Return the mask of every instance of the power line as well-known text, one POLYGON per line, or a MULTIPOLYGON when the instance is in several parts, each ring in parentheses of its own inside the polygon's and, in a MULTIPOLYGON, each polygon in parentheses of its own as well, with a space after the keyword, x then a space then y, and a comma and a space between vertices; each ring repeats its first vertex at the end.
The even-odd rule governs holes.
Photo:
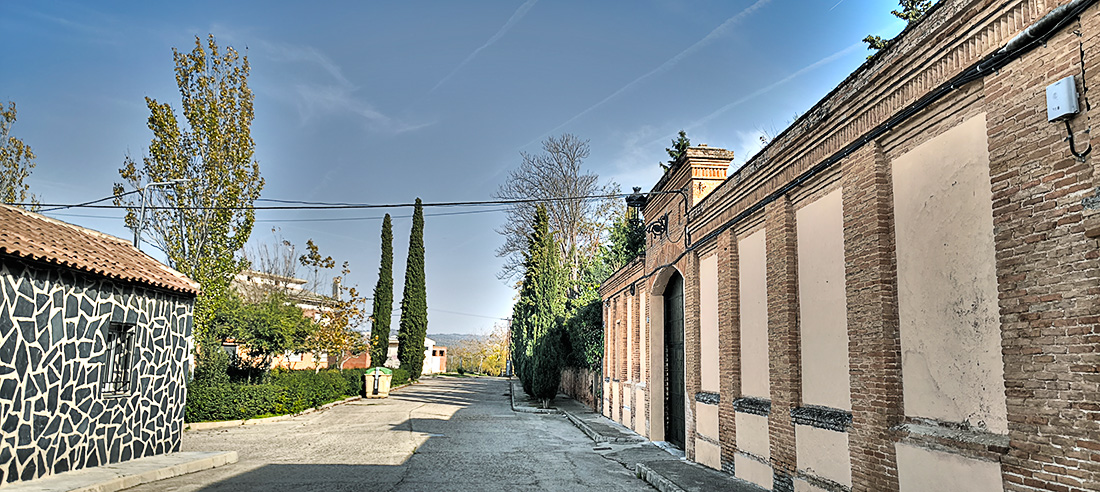
MULTIPOLYGON (((374 220, 381 220, 385 216, 360 216, 356 217, 324 217, 308 218, 286 219, 255 219, 256 223, 311 222, 328 222, 351 221, 374 220)), ((475 210, 454 212, 432 213, 426 213, 424 217, 447 216, 453 216, 503 212, 503 209, 491 209, 487 210, 475 210)), ((107 219, 117 219, 119 216, 109 215, 98 215, 63 213, 56 213, 50 215, 61 217, 73 217, 107 219)), ((390 217, 395 219, 410 218, 412 215, 398 215, 390 217)))
MULTIPOLYGON (((277 219, 256 219, 255 222, 260 223, 306 222, 326 222, 347 221, 370 220, 381 220, 385 216, 364 216, 362 217, 346 217, 324 218, 277 219)), ((424 217, 466 215, 503 212, 505 210, 499 209, 491 209, 487 210, 476 210, 456 212, 434 213, 426 213, 424 217)), ((410 215, 390 216, 395 219, 413 217, 410 215)))
MULTIPOLYGON (((131 191, 120 194, 102 198, 96 200, 85 202, 80 204, 66 205, 39 205, 42 206, 50 206, 55 208, 41 210, 38 212, 47 212, 71 208, 85 207, 108 200, 140 192, 140 189, 136 189, 131 191)), ((28 204, 10 204, 8 205, 24 206, 28 204)))
MULTIPOLYGON (((343 210, 398 208, 415 207, 415 203, 369 204, 363 203, 336 203, 314 202, 318 204, 308 205, 253 206, 145 206, 150 210, 343 210)), ((495 200, 442 202, 433 202, 421 203, 422 207, 494 206, 528 203, 556 202, 582 200, 617 199, 628 195, 623 193, 615 194, 593 195, 570 197, 559 197, 495 200)), ((41 204, 19 203, 4 203, 15 206, 28 206, 32 205, 63 208, 127 209, 132 207, 125 205, 93 205, 97 203, 116 197, 112 196, 90 202, 79 204, 41 204)))

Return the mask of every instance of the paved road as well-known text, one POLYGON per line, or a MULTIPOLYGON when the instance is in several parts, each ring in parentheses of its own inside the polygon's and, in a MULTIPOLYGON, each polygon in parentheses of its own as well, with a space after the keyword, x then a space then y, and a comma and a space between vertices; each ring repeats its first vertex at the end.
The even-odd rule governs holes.
POLYGON ((187 432, 183 439, 183 451, 236 450, 241 457, 239 463, 149 484, 129 490, 153 492, 265 490, 286 491, 496 491, 650 491, 654 490, 615 461, 601 457, 592 442, 562 416, 515 413, 510 410, 507 380, 486 378, 439 378, 399 390, 384 400, 362 400, 280 422, 217 430, 187 432))

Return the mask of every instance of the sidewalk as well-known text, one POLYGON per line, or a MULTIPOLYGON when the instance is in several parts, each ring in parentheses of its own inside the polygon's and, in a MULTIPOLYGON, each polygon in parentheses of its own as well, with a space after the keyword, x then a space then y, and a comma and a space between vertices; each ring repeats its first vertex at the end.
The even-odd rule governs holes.
POLYGON ((226 452, 179 452, 130 460, 124 462, 87 468, 48 476, 42 479, 4 484, 3 492, 112 492, 151 482, 234 463, 238 461, 237 451, 226 452))
POLYGON ((541 408, 539 402, 525 394, 518 379, 511 379, 512 409, 517 412, 546 414, 551 413, 563 414, 598 445, 593 449, 604 457, 619 463, 662 492, 686 492, 724 490, 735 492, 766 492, 763 488, 736 478, 727 473, 712 469, 684 459, 682 453, 674 455, 677 450, 667 450, 639 435, 626 427, 599 414, 566 395, 559 393, 548 410, 541 408))

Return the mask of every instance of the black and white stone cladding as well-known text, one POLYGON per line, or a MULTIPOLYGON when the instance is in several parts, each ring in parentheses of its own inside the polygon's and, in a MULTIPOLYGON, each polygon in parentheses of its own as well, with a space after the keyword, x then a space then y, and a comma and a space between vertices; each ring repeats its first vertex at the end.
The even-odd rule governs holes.
POLYGON ((193 296, 126 283, 49 265, 33 264, 0 256, 0 482, 0 486, 16 481, 25 481, 57 473, 179 450, 186 397, 186 375, 193 316, 193 296), (100 386, 104 372, 106 331, 112 321, 135 324, 131 390, 124 396, 103 395, 100 386))

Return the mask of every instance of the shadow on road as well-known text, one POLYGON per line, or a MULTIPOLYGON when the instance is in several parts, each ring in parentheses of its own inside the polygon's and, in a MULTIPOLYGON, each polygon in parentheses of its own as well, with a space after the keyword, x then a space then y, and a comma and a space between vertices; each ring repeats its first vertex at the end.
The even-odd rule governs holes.
POLYGON ((387 490, 400 483, 406 471, 406 465, 353 465, 331 464, 268 464, 255 469, 223 480, 199 489, 203 491, 224 491, 277 490, 282 492, 322 490, 326 492, 347 491, 387 490))

